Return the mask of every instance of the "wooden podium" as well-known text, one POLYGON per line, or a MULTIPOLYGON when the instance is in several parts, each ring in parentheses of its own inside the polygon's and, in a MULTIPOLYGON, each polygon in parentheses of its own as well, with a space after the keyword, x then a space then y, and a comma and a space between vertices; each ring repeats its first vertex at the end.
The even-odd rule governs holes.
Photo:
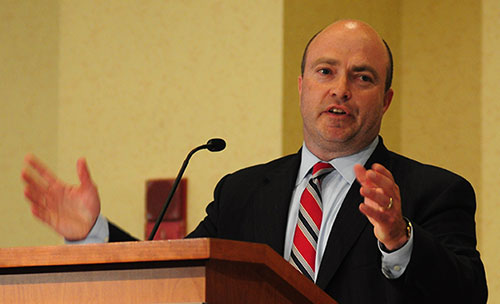
POLYGON ((1 303, 205 303, 338 303, 302 275, 267 245, 214 239, 188 239, 184 240, 53 246, 47 247, 24 247, 0 249, 0 295, 1 303))

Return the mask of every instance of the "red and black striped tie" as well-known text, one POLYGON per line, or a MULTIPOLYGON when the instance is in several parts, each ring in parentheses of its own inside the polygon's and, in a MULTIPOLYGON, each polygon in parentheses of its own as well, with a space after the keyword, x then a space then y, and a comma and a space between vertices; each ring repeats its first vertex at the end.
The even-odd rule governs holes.
POLYGON ((328 163, 319 162, 314 165, 313 169, 312 176, 302 194, 300 201, 299 216, 296 227, 290 259, 290 263, 310 279, 314 281, 316 250, 319 232, 322 220, 321 182, 321 179, 333 170, 333 167, 328 163))

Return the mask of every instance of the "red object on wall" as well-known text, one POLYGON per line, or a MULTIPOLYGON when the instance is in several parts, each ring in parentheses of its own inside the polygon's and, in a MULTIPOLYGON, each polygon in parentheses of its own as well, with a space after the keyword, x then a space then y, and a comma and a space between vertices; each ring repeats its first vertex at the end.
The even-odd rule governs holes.
MULTIPOLYGON (((179 184, 176 192, 173 197, 170 205, 155 235, 154 240, 176 239, 183 238, 186 234, 186 208, 187 186, 187 180, 183 178, 179 184)), ((154 179, 146 181, 146 217, 145 238, 148 238, 163 207, 169 194, 174 182, 174 179, 154 179)))

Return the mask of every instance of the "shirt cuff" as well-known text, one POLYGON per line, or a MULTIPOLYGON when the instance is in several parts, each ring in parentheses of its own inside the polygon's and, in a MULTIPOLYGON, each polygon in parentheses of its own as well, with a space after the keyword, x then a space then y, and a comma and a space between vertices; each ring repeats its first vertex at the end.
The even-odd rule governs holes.
POLYGON ((109 228, 107 219, 103 215, 99 215, 97 220, 95 224, 91 230, 86 238, 78 241, 71 241, 65 240, 65 244, 80 244, 103 243, 107 243, 109 238, 109 228))
POLYGON ((382 254, 382 272, 386 278, 391 279, 397 279, 401 277, 409 263, 413 247, 413 228, 410 224, 410 237, 408 241, 404 246, 397 250, 389 253, 382 250, 382 243, 378 242, 379 249, 382 254))

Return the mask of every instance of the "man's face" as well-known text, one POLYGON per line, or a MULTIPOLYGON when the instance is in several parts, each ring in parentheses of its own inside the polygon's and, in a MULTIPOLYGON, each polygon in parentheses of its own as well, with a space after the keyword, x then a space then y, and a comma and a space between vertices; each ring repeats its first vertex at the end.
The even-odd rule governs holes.
POLYGON ((308 149, 321 159, 326 160, 355 153, 367 146, 378 135, 383 115, 389 106, 393 93, 392 89, 385 91, 385 81, 389 59, 388 54, 382 41, 375 32, 364 24, 351 21, 337 23, 327 28, 312 41, 307 52, 304 74, 299 79, 300 108, 303 120, 303 127, 304 139, 308 149))

